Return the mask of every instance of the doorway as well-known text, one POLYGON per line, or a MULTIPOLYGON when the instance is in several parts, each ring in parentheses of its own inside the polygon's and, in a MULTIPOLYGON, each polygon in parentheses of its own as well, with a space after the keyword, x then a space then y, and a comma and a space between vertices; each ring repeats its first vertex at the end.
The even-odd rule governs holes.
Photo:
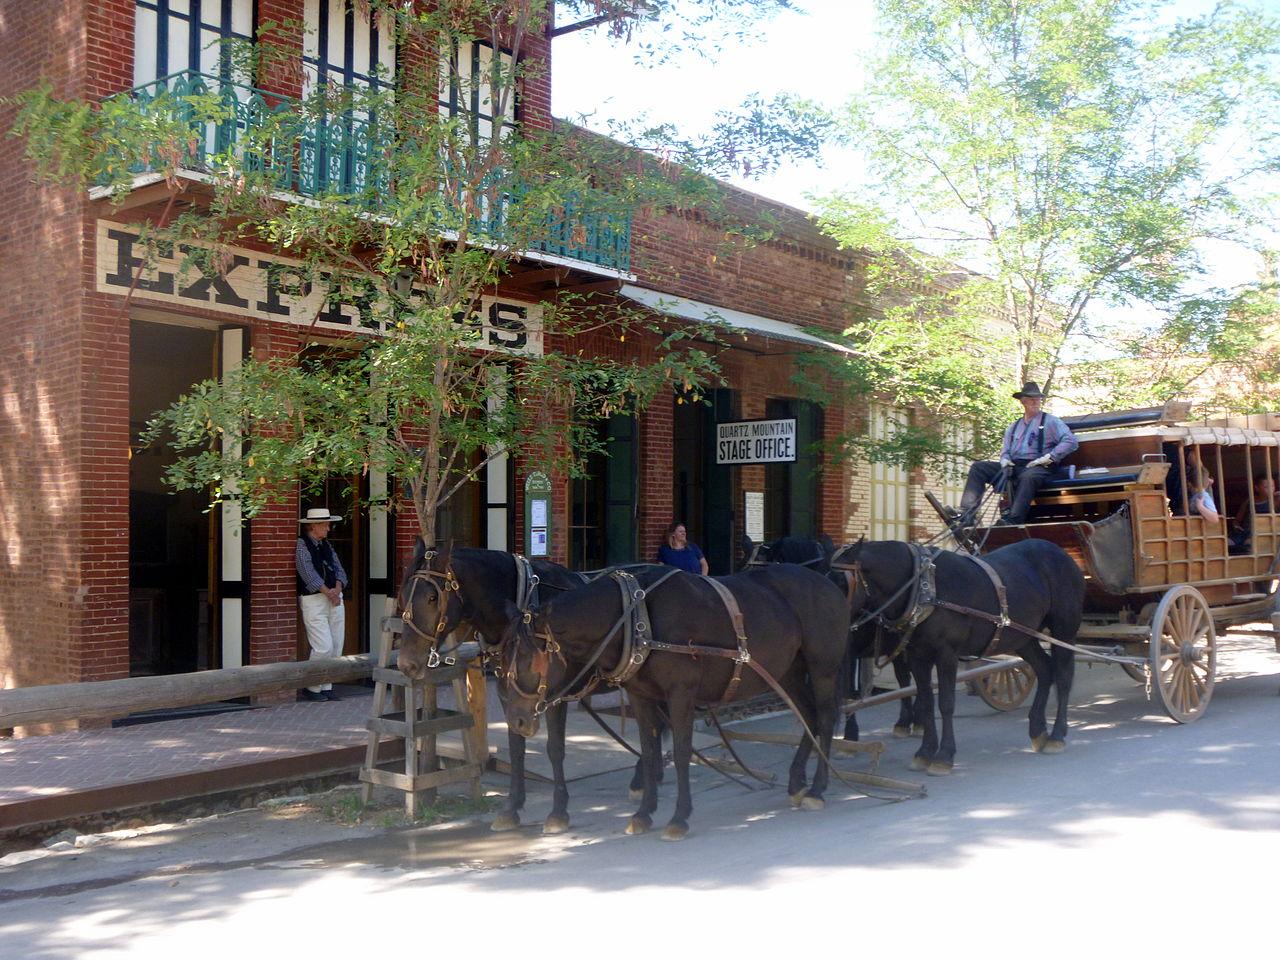
POLYGON ((673 421, 672 470, 674 519, 685 521, 690 540, 702 549, 712 575, 732 573, 733 536, 732 481, 731 467, 716 464, 715 449, 716 422, 735 420, 738 396, 734 390, 721 388, 710 391, 705 402, 691 402, 689 397, 676 397, 686 402, 675 404, 673 421))
POLYGON ((136 450, 129 463, 129 623, 131 676, 166 675, 220 667, 220 645, 213 642, 217 634, 213 555, 218 543, 213 512, 206 512, 208 498, 203 491, 174 492, 164 482, 165 471, 178 457, 164 442, 137 451, 136 443, 149 418, 189 391, 193 384, 216 375, 215 331, 155 322, 133 321, 131 325, 129 384, 130 435, 136 450))
MULTIPOLYGON (((341 522, 331 524, 327 539, 334 549, 349 579, 349 585, 344 594, 344 634, 343 655, 353 655, 368 652, 368 586, 367 525, 364 501, 367 496, 364 482, 329 477, 321 488, 312 493, 303 492, 300 517, 310 508, 324 507, 343 518, 341 522)), ((308 659, 311 650, 299 617, 298 659, 308 659)))
POLYGON ((786 398, 768 398, 766 402, 766 420, 794 419, 796 423, 796 458, 794 462, 770 463, 765 466, 765 540, 770 541, 787 536, 805 538, 817 537, 818 477, 822 456, 813 448, 822 436, 822 410, 818 405, 808 401, 786 398))
POLYGON ((628 414, 615 414, 600 426, 604 450, 588 458, 585 476, 577 478, 572 483, 570 538, 570 568, 578 570, 587 570, 636 561, 638 547, 636 513, 637 467, 636 460, 636 419, 628 414))

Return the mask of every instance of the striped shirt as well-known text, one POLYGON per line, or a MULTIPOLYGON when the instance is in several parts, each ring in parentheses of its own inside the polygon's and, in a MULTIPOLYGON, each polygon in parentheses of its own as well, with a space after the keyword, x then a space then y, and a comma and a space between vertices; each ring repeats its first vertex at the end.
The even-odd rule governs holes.
MULTIPOLYGON (((319 592, 325 585, 323 577, 316 569, 311 556, 302 536, 296 540, 296 548, 295 555, 297 572, 307 590, 313 593, 319 592)), ((349 581, 335 549, 333 555, 336 577, 340 585, 345 588, 349 585, 349 581)), ((314 543, 322 543, 306 534, 314 543)))
POLYGON ((1029 424, 1021 417, 1006 429, 1000 456, 1015 461, 1036 459, 1044 454, 1050 455, 1054 463, 1060 462, 1077 449, 1079 444, 1068 426, 1060 418, 1048 413, 1035 415, 1029 424), (1040 439, 1041 417, 1043 417, 1043 448, 1040 439))

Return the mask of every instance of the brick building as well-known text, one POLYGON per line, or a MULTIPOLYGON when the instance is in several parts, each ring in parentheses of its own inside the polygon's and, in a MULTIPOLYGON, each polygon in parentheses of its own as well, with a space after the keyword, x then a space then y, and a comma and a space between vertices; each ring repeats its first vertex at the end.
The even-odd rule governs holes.
MULTIPOLYGON (((0 231, 0 279, 10 310, 0 341, 4 412, 0 433, 4 558, 0 576, 0 682, 10 687, 292 660, 301 651, 293 566, 298 496, 243 525, 232 506, 207 514, 199 497, 172 494, 161 485, 164 451, 129 452, 141 422, 199 380, 233 369, 245 356, 293 356, 351 327, 339 313, 311 326, 282 305, 267 267, 288 260, 268 248, 243 248, 224 279, 187 282, 163 267, 138 273, 133 222, 158 212, 163 186, 140 179, 123 209, 113 211, 96 195, 35 183, 20 140, 0 137, 0 188, 8 214, 0 231)), ((749 505, 763 514, 763 534, 906 537, 925 533, 921 471, 823 465, 802 450, 795 462, 729 467, 714 461, 717 422, 795 419, 798 444, 847 429, 881 430, 892 411, 856 407, 835 396, 822 409, 795 398, 790 382, 796 352, 827 348, 801 328, 841 329, 852 305, 865 305, 859 260, 822 235, 803 214, 748 193, 730 191, 730 203, 741 216, 766 215, 779 224, 772 240, 728 259, 710 256, 722 237, 696 216, 654 215, 631 224, 629 251, 578 251, 563 244, 529 252, 529 263, 586 281, 612 281, 614 294, 684 323, 715 316, 743 334, 719 356, 729 382, 704 406, 665 396, 636 418, 616 417, 608 426, 610 452, 583 481, 553 478, 550 556, 580 569, 653 556, 670 519, 682 518, 718 573, 734 567, 749 505)), ((302 71, 269 70, 255 82, 273 96, 299 97, 308 77, 378 83, 376 64, 394 67, 395 52, 372 24, 330 0, 54 0, 36 5, 0 0, 0 96, 9 96, 47 79, 60 96, 94 99, 218 70, 218 37, 254 38, 255 22, 299 20, 311 29, 295 38, 302 71)), ((363 650, 416 531, 413 521, 360 505, 387 482, 376 475, 344 503, 334 487, 327 504, 351 518, 335 541, 352 576, 347 652, 363 650)), ((448 514, 445 529, 459 541, 497 549, 527 549, 522 490, 532 463, 496 461, 448 514)), ((550 69, 521 89, 521 123, 550 126, 550 69)), ((515 286, 496 290, 492 308, 537 311, 537 289, 515 286)), ((549 35, 531 44, 526 55, 551 61, 549 35)), ((593 342, 591 350, 621 350, 617 343, 593 342)))

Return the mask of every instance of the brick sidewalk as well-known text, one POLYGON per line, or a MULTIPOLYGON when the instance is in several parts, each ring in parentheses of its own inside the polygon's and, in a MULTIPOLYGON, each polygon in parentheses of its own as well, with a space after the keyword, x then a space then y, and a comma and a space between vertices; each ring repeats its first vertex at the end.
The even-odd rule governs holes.
MULTIPOLYGON (((0 831, 125 809, 133 806, 196 797, 244 787, 351 771, 362 764, 367 741, 365 722, 371 707, 371 690, 350 686, 341 701, 292 703, 119 727, 0 741, 0 831)), ((570 710, 568 776, 570 780, 631 766, 634 758, 611 741, 581 710, 570 710)), ((506 730, 492 680, 488 697, 490 746, 506 756, 506 730)), ((549 776, 540 737, 529 743, 529 770, 549 776)), ((440 690, 441 707, 451 706, 451 690, 440 690)), ((398 749, 397 741, 383 741, 387 749, 398 749)), ((447 745, 456 734, 442 738, 447 745)))

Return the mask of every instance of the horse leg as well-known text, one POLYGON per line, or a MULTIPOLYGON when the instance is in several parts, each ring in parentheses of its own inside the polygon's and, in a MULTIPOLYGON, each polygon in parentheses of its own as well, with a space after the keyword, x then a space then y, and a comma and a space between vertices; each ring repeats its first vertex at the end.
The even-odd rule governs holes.
POLYGON ((554 786, 553 791, 553 804, 551 812, 544 822, 543 835, 560 834, 569 828, 569 819, 567 808, 569 797, 564 769, 567 717, 567 703, 561 702, 548 708, 546 712, 547 750, 553 773, 554 786))
MULTIPOLYGON (((829 781, 830 769, 828 761, 839 704, 837 689, 832 675, 820 671, 810 674, 815 710, 816 726, 810 725, 819 742, 820 753, 812 787, 802 803, 804 809, 819 809, 826 804, 823 797, 829 781)), ((808 741, 806 736, 802 742, 808 741)))
MULTIPOLYGON (((813 694, 806 679, 802 663, 798 659, 779 682, 795 704, 805 725, 812 731, 815 725, 813 694)), ((812 744, 802 732, 797 749, 789 769, 788 793, 792 807, 802 807, 809 793, 806 773, 809 756, 812 750, 812 744)), ((822 805, 820 796, 817 804, 822 805)))
MULTIPOLYGON (((695 707, 695 689, 676 692, 668 698, 667 706, 673 743, 673 764, 677 779, 678 794, 674 815, 662 833, 662 839, 669 841, 683 840, 688 834, 688 820, 692 810, 692 802, 689 775, 689 769, 692 758, 692 738, 695 707)), ((661 738, 659 733, 658 740, 659 752, 661 748, 661 738)), ((657 763, 661 763, 660 751, 657 763)))
POLYGON ((1039 753, 1044 747, 1048 739, 1046 727, 1046 708, 1053 681, 1052 674, 1052 664, 1038 642, 1029 641, 1017 652, 1032 669, 1036 676, 1037 684, 1028 713, 1029 735, 1034 750, 1039 753))
POLYGON ((927 770, 938 748, 938 741, 933 708, 933 696, 931 683, 932 661, 925 653, 914 653, 909 655, 910 670, 917 689, 915 715, 922 721, 923 729, 921 745, 914 756, 910 766, 914 770, 927 770))
MULTIPOLYGON (((644 760, 642 756, 636 760, 633 770, 633 775, 629 785, 629 798, 634 801, 639 801, 643 797, 644 774, 644 760)), ((660 746, 663 734, 666 728, 666 719, 660 710, 656 717, 660 746)), ((657 781, 660 785, 663 781, 665 764, 662 758, 662 752, 659 748, 657 772, 657 781)))
POLYGON ((1054 646, 1051 655, 1053 675, 1057 699, 1057 711, 1054 725, 1048 740, 1042 749, 1043 753, 1058 753, 1065 750, 1068 730, 1067 716, 1070 692, 1073 685, 1075 662, 1074 651, 1054 646))
POLYGON ((525 801, 525 764, 526 740, 509 728, 508 739, 511 768, 509 779, 509 789, 506 807, 491 824, 491 830, 498 832, 510 831, 518 828, 520 821, 520 813, 525 801))
POLYGON ((654 703, 644 698, 631 696, 630 700, 635 711, 642 751, 641 762, 644 772, 643 792, 639 807, 629 822, 625 832, 630 835, 645 833, 652 827, 652 817, 657 805, 657 788, 656 771, 661 759, 661 738, 658 723, 658 712, 654 703))
MULTIPOLYGON (((900 701, 899 717, 893 728, 892 733, 895 738, 906 738, 923 732, 923 722, 918 714, 921 709, 921 702, 919 696, 915 698, 903 697, 900 701)), ((911 670, 904 654, 900 654, 893 659, 892 664, 895 677, 900 689, 907 687, 912 681, 911 670)))
MULTIPOLYGON (((859 693, 859 676, 860 664, 850 648, 841 664, 837 682, 837 690, 840 697, 857 700, 859 693)), ((858 741, 860 733, 855 711, 850 711, 846 719, 842 738, 849 741, 858 741)), ((838 707, 841 701, 837 700, 838 707)))
POLYGON ((936 658, 936 663, 938 682, 938 707, 942 725, 942 738, 939 746, 927 768, 927 773, 931 776, 945 776, 952 772, 956 747, 954 735, 954 715, 956 700, 956 678, 958 670, 958 660, 954 650, 949 646, 943 645, 936 658))

